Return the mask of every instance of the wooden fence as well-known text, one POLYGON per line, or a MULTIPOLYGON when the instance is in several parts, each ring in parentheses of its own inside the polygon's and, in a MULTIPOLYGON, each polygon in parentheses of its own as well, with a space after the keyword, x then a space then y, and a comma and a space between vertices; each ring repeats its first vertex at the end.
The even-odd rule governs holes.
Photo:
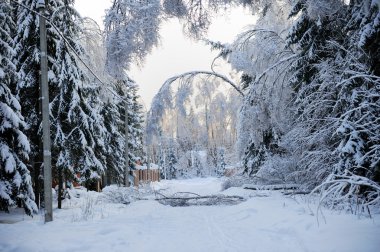
POLYGON ((135 170, 133 171, 134 179, 134 185, 137 186, 138 186, 140 182, 148 182, 152 181, 152 182, 156 181, 160 181, 160 171, 157 169, 142 169, 140 170, 135 170))

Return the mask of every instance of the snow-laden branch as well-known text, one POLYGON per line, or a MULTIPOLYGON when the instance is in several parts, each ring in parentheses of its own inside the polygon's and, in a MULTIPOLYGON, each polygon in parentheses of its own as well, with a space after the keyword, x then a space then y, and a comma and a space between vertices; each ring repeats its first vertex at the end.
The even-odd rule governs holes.
POLYGON ((362 176, 356 175, 346 170, 343 174, 332 174, 320 185, 315 188, 310 194, 318 192, 320 193, 320 205, 328 200, 331 205, 335 207, 339 204, 343 203, 347 203, 351 206, 356 204, 358 206, 367 207, 371 205, 375 205, 380 203, 380 185, 373 181, 367 178, 362 176), (360 191, 367 190, 364 192, 360 191))
POLYGON ((172 77, 165 81, 165 82, 163 85, 163 87, 169 85, 175 81, 179 79, 188 78, 192 78, 198 75, 204 75, 213 76, 218 78, 222 80, 233 87, 240 95, 244 97, 244 94, 240 88, 231 80, 227 77, 223 75, 210 71, 192 71, 190 72, 182 73, 182 74, 172 77))
POLYGON ((237 41, 243 40, 243 42, 238 44, 240 44, 243 45, 248 43, 248 41, 258 33, 266 33, 270 36, 276 39, 283 44, 285 49, 289 50, 291 53, 295 53, 290 46, 288 46, 287 42, 275 31, 273 30, 261 28, 257 28, 255 29, 251 29, 246 31, 239 35, 237 41))
POLYGON ((294 54, 281 60, 274 64, 269 67, 258 76, 257 76, 255 81, 256 83, 260 81, 266 74, 276 68, 284 63, 289 61, 298 57, 298 55, 294 54))

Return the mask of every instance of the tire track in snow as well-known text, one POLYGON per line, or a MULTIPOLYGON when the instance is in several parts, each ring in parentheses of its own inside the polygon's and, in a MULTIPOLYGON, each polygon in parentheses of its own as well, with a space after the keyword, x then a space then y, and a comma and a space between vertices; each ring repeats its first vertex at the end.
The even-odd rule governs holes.
POLYGON ((216 239, 221 248, 229 248, 231 249, 226 249, 223 251, 242 251, 242 248, 236 244, 236 242, 228 235, 226 233, 220 226, 219 222, 217 222, 213 216, 209 217, 208 215, 203 215, 203 220, 204 220, 208 230, 208 232, 211 238, 216 239))

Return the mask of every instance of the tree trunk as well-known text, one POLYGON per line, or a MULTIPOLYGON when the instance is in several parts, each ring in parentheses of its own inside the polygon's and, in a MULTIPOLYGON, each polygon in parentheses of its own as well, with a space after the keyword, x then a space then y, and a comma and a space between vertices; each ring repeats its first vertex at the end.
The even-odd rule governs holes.
POLYGON ((62 185, 63 181, 62 174, 62 169, 60 168, 56 169, 58 170, 58 209, 61 209, 62 203, 62 192, 63 188, 62 185))
POLYGON ((34 181, 34 185, 35 201, 37 205, 38 209, 40 209, 40 192, 41 194, 40 187, 40 164, 37 162, 33 161, 32 165, 34 173, 34 177, 33 175, 34 181))

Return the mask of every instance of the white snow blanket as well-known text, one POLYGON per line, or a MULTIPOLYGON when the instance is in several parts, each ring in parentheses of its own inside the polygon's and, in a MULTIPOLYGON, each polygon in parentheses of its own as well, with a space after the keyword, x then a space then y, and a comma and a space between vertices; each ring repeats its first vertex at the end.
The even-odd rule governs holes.
POLYGON ((0 252, 14 251, 55 251, 80 252, 91 251, 156 251, 174 252, 179 251, 237 251, 280 252, 284 251, 295 252, 299 251, 318 252, 378 252, 380 247, 380 214, 374 214, 371 218, 323 209, 324 218, 319 214, 319 224, 316 215, 316 203, 307 203, 305 195, 295 198, 283 196, 280 191, 255 191, 238 188, 230 188, 223 192, 220 191, 222 180, 214 178, 199 179, 164 181, 155 183, 150 186, 164 195, 171 195, 176 192, 192 192, 201 195, 219 194, 232 195, 239 195, 247 198, 247 201, 234 205, 175 207, 162 205, 154 200, 154 195, 141 194, 142 200, 133 201, 129 204, 112 203, 106 200, 100 193, 80 191, 77 198, 64 202, 64 209, 54 209, 54 221, 44 225, 42 215, 35 216, 33 219, 16 213, 10 214, 0 213, 0 223, 17 222, 12 224, 0 224, 0 252))

